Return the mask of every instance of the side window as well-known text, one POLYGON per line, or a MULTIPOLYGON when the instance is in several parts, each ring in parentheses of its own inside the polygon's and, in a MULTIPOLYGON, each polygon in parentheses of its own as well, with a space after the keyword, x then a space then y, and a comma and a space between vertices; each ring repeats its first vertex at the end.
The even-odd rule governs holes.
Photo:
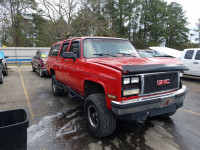
POLYGON ((200 60, 200 50, 198 50, 195 57, 195 60, 200 60))
POLYGON ((79 52, 80 44, 79 43, 81 42, 77 41, 73 41, 70 47, 69 52, 74 52, 72 53, 77 54, 77 57, 79 57, 79 52))
POLYGON ((189 50, 185 53, 185 57, 183 58, 188 59, 192 59, 194 52, 194 50, 189 50))
POLYGON ((58 56, 59 51, 61 44, 58 44, 52 47, 50 52, 49 55, 50 56, 58 56))
POLYGON ((67 43, 63 43, 62 48, 60 53, 60 57, 62 57, 64 52, 67 52, 67 50, 69 46, 69 43, 71 42, 65 42, 67 43))

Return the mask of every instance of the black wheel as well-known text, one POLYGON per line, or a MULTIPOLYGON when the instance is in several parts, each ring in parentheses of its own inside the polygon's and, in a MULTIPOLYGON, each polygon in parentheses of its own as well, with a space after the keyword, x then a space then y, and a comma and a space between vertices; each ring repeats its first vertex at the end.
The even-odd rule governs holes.
POLYGON ((0 84, 3 84, 3 72, 0 79, 0 84))
POLYGON ((172 111, 174 112, 170 112, 162 115, 157 116, 160 118, 167 118, 175 114, 176 112, 177 111, 172 111))
POLYGON ((36 71, 32 63, 31 62, 32 66, 32 71, 35 72, 36 71))
POLYGON ((3 72, 3 76, 7 76, 8 74, 8 69, 7 66, 3 72))
POLYGON ((104 137, 105 137, 112 134, 114 132, 116 125, 116 119, 112 111, 107 108, 106 103, 105 95, 104 94, 96 93, 98 94, 93 94, 87 97, 84 106, 84 111, 85 117, 89 131, 95 136, 99 138, 104 137))
POLYGON ((57 83, 56 77, 54 74, 52 77, 52 91, 55 96, 59 96, 63 95, 64 91, 64 90, 59 88, 58 85, 58 81, 57 83))
POLYGON ((39 69, 38 70, 40 78, 41 77, 45 76, 44 75, 42 71, 40 66, 38 67, 39 69))

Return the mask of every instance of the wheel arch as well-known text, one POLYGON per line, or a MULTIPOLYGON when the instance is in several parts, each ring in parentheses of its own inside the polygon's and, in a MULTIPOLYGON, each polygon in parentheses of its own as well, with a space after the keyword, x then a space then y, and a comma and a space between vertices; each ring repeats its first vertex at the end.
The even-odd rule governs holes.
POLYGON ((102 93, 105 94, 105 88, 104 84, 90 80, 85 80, 84 83, 84 93, 85 97, 87 97, 92 94, 98 93, 102 93))

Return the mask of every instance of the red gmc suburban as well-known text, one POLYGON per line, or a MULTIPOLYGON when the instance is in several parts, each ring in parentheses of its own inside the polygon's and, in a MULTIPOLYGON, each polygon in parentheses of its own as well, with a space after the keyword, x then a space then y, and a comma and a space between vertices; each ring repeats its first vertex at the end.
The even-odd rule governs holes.
POLYGON ((175 58, 167 58, 161 57, 155 58, 146 58, 140 57, 135 49, 128 40, 118 38, 96 37, 82 37, 65 40, 57 43, 52 46, 47 60, 47 71, 52 77, 52 90, 55 96, 63 94, 65 88, 67 89, 69 96, 78 97, 85 100, 84 109, 85 118, 90 132, 97 137, 104 137, 113 133, 116 126, 116 117, 140 121, 144 121, 146 118, 155 116, 166 117, 174 114, 178 108, 182 106, 187 91, 186 86, 182 85, 180 79, 180 75, 182 71, 187 69, 180 61, 175 58))

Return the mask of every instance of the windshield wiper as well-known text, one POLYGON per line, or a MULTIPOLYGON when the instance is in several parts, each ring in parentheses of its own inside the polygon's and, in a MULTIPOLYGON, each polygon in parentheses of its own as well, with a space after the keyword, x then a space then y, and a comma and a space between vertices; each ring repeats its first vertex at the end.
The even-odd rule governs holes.
POLYGON ((123 53, 120 52, 116 54, 121 54, 125 56, 126 55, 135 57, 137 57, 133 55, 128 53, 123 53))
POLYGON ((104 56, 109 56, 116 57, 116 56, 104 53, 96 53, 98 54, 94 54, 92 55, 104 56))
POLYGON ((160 56, 153 56, 156 57, 170 57, 175 58, 175 57, 168 55, 162 55, 160 56))

